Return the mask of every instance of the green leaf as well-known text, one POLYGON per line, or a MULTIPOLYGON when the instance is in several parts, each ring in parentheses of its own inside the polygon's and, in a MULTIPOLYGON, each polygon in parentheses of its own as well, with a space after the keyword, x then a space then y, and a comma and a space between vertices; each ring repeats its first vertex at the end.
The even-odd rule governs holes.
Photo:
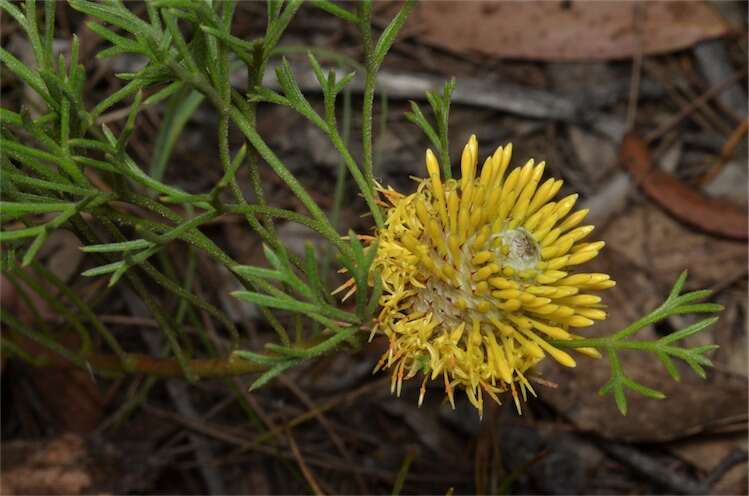
POLYGON ((230 184, 234 179, 236 174, 243 162, 247 152, 247 147, 245 143, 240 148, 222 177, 216 185, 213 191, 217 192, 230 184))
POLYGON ((236 37, 225 31, 208 26, 202 25, 199 27, 206 33, 217 38, 232 50, 242 62, 249 66, 254 65, 254 60, 252 54, 256 46, 262 40, 256 40, 249 42, 236 37))
POLYGON ((281 281, 285 281, 285 275, 279 271, 259 267, 242 265, 244 266, 236 266, 231 269, 241 276, 248 279, 254 277, 281 281))
POLYGON ((316 254, 312 245, 308 240, 305 244, 305 252, 304 263, 306 276, 311 286, 315 291, 312 291, 313 300, 317 303, 323 303, 323 297, 321 297, 326 291, 318 270, 316 254))
POLYGON ((426 119, 417 103, 414 101, 410 101, 412 112, 406 112, 405 117, 411 122, 419 127, 424 133, 430 141, 435 149, 440 150, 440 141, 438 136, 434 129, 426 119))
POLYGON ((699 321, 681 330, 672 333, 658 340, 657 343, 664 344, 668 344, 680 340, 697 333, 713 325, 718 319, 718 317, 714 317, 699 321))
POLYGON ((88 253, 98 253, 115 252, 135 250, 144 249, 153 246, 153 243, 142 239, 137 240, 114 243, 91 245, 81 247, 81 251, 88 253))
POLYGON ((663 399, 667 396, 661 392, 647 387, 642 384, 635 381, 629 378, 625 378, 623 381, 623 384, 633 390, 638 392, 643 395, 654 399, 663 399))
POLYGON ((36 203, 9 202, 5 201, 0 201, 0 214, 5 215, 13 215, 38 214, 62 211, 75 206, 75 203, 64 202, 36 203))
POLYGON ((14 112, 5 108, 0 107, 0 124, 7 124, 19 127, 23 126, 23 122, 20 114, 14 112))
POLYGON ((415 4, 415 0, 407 0, 401 9, 385 29, 378 40, 375 48, 374 57, 374 64, 377 69, 380 65, 393 43, 398 33, 404 24, 415 4))
POLYGON ((358 17, 353 13, 328 0, 312 0, 310 4, 316 7, 344 20, 357 24, 359 21, 358 17))
POLYGON ((334 91, 334 95, 339 93, 348 86, 352 79, 356 76, 356 72, 352 71, 345 75, 340 81, 335 84, 334 91))
POLYGON ((378 268, 373 275, 374 282, 371 296, 366 309, 366 317, 371 318, 374 314, 379 304, 380 297, 381 297, 383 288, 382 283, 381 274, 378 268))
POLYGON ((722 305, 709 303, 703 303, 701 304, 685 305, 677 307, 669 311, 669 315, 681 314, 694 313, 713 313, 722 311, 724 308, 722 305))
POLYGON ((121 88, 97 104, 91 113, 91 119, 95 119, 100 115, 113 106, 131 95, 136 93, 143 88, 146 81, 140 78, 136 78, 131 81, 121 88))
POLYGON ((264 102, 273 103, 290 107, 293 107, 292 103, 287 98, 270 89, 258 86, 256 86, 248 97, 248 102, 264 102))
POLYGON ((701 354, 709 351, 713 351, 720 348, 720 345, 714 344, 707 344, 698 347, 690 348, 689 350, 693 353, 697 354, 701 354))
POLYGON ((281 346, 273 343, 269 343, 265 346, 268 350, 294 357, 305 358, 311 358, 322 354, 332 349, 344 340, 354 335, 359 329, 355 326, 341 329, 336 326, 328 319, 313 313, 309 316, 321 322, 327 327, 335 332, 332 337, 314 346, 303 349, 281 346))
POLYGON ((300 363, 303 360, 296 359, 283 362, 276 365, 266 372, 260 375, 258 379, 252 383, 248 391, 253 391, 263 386, 271 380, 282 373, 286 370, 300 363))
POLYGON ((184 83, 180 81, 174 81, 155 93, 150 96, 144 101, 144 105, 151 106, 156 104, 170 97, 179 91, 184 85, 184 83))
POLYGON ((319 63, 311 51, 307 51, 307 56, 316 78, 322 90, 328 95, 328 78, 324 75, 321 67, 319 63))
POLYGON ((81 196, 86 196, 97 193, 94 189, 81 188, 77 186, 40 179, 4 168, 3 167, 2 172, 4 179, 16 184, 20 184, 48 190, 68 193, 81 196))
POLYGON ((688 357, 683 359, 701 379, 706 379, 706 372, 702 366, 695 360, 688 357))
POLYGON ((96 19, 107 22, 120 28, 134 35, 137 39, 150 38, 154 38, 159 34, 153 27, 132 13, 120 3, 111 3, 105 4, 98 2, 93 2, 86 0, 69 0, 69 5, 75 9, 96 19))
POLYGON ((263 365, 276 365, 280 363, 286 363, 289 361, 288 357, 263 355, 246 350, 236 350, 232 352, 232 356, 236 356, 244 360, 263 365))
POLYGON ((269 23, 266 35, 264 39, 264 50, 266 54, 275 47, 278 41, 296 12, 302 4, 302 0, 289 0, 282 12, 269 23))
POLYGON ((32 71, 24 64, 4 48, 0 47, 0 61, 6 65, 10 71, 29 85, 36 93, 40 95, 51 108, 57 110, 59 109, 59 102, 53 99, 48 92, 45 86, 44 80, 36 73, 32 71))
POLYGON ((111 30, 95 22, 87 22, 86 25, 89 29, 111 43, 123 51, 119 53, 132 53, 144 55, 147 55, 147 50, 135 41, 117 34, 111 30))
POLYGON ((29 265, 33 260, 36 255, 43 245, 46 240, 49 232, 45 229, 36 237, 29 248, 24 255, 22 261, 21 266, 25 267, 29 265))
POLYGON ((154 146, 155 153, 150 166, 151 176, 158 181, 162 180, 175 145, 185 126, 205 98, 203 94, 190 88, 184 87, 171 97, 156 138, 154 146))
POLYGON ((680 382, 681 380, 681 375, 676 366, 666 353, 662 352, 658 352, 657 355, 670 375, 675 381, 680 382))
POLYGON ((138 90, 129 111, 127 120, 115 146, 115 154, 119 154, 123 152, 135 127, 135 121, 140 108, 143 96, 142 90, 138 90))
POLYGON ((618 382, 614 384, 613 391, 617 407, 622 415, 626 417, 627 411, 627 402, 625 393, 624 389, 621 384, 618 382))
POLYGON ((17 6, 13 4, 6 0, 0 0, 0 8, 6 12, 13 17, 18 24, 26 29, 27 23, 26 17, 24 15, 17 6))
POLYGON ((675 299, 680 293, 683 288, 687 278, 688 272, 687 270, 683 270, 680 274, 673 286, 667 299, 666 302, 667 303, 675 299))
POLYGON ((25 228, 7 231, 0 231, 0 242, 8 241, 30 237, 33 237, 38 235, 45 230, 45 226, 43 225, 36 226, 25 228))
POLYGON ((118 261, 103 265, 84 271, 81 275, 88 277, 92 277, 96 276, 110 273, 115 271, 125 264, 125 260, 120 260, 118 261))
POLYGON ((711 295, 712 291, 707 289, 706 290, 702 290, 690 292, 677 297, 672 302, 672 306, 680 306, 684 304, 703 299, 711 295))
POLYGON ((302 313, 318 312, 320 309, 318 305, 301 302, 290 297, 282 298, 249 291, 236 291, 231 293, 231 295, 241 300, 247 301, 261 306, 302 313))

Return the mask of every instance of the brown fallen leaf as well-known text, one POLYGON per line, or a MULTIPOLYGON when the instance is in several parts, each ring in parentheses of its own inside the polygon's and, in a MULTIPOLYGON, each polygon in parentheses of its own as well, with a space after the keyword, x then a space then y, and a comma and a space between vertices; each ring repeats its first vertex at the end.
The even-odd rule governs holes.
POLYGON ((85 442, 82 438, 74 434, 67 434, 48 441, 29 441, 19 440, 2 443, 3 467, 0 473, 0 482, 2 494, 79 494, 90 493, 93 487, 98 493, 102 488, 94 481, 101 479, 100 474, 93 474, 85 442))
MULTIPOLYGON (((734 450, 747 450, 747 438, 745 432, 715 436, 698 436, 668 444, 668 449, 673 453, 696 467, 706 475, 710 475, 719 463, 734 450)), ((712 489, 711 494, 721 494, 732 495, 746 493, 747 483, 747 462, 737 464, 721 477, 717 483, 712 489)))
MULTIPOLYGON (((681 271, 689 270, 688 287, 692 289, 723 286, 736 279, 742 278, 747 269, 747 246, 744 242, 706 235, 678 221, 650 201, 639 205, 633 205, 612 220, 601 233, 601 239, 607 243, 606 252, 617 257, 616 266, 625 261, 640 269, 654 288, 657 298, 662 298, 681 271)), ((661 301, 653 301, 656 305, 661 301)))
POLYGON ((679 219, 705 231, 727 237, 738 239, 747 239, 749 232, 749 218, 746 211, 727 201, 708 197, 693 189, 679 179, 653 166, 652 156, 645 140, 635 134, 629 133, 624 137, 620 150, 620 162, 632 175, 637 183, 651 199, 679 219))
POLYGON ((605 60, 631 57, 637 52, 641 41, 643 54, 662 53, 684 48, 705 39, 724 35, 731 29, 717 11, 706 3, 697 1, 647 2, 610 1, 602 2, 558 1, 536 2, 512 1, 449 1, 445 2, 421 2, 407 21, 407 30, 426 42, 454 52, 479 54, 494 57, 546 60, 605 60))
MULTIPOLYGON (((37 358, 44 357, 45 367, 30 368, 21 374, 32 383, 34 393, 43 404, 51 423, 48 427, 60 432, 70 432, 84 434, 92 432, 99 424, 104 414, 105 402, 100 386, 92 373, 76 367, 65 359, 31 340, 10 331, 8 338, 29 354, 37 358)), ((59 331, 58 343, 69 349, 76 350, 80 347, 79 336, 73 332, 59 331)), ((22 387, 13 382, 16 371, 13 367, 3 373, 11 374, 10 381, 13 387, 22 387)))

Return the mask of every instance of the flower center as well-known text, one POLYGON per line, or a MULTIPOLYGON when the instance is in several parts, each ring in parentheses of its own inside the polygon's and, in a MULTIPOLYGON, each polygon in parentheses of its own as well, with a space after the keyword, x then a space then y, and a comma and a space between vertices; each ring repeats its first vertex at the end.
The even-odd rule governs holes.
POLYGON ((540 258, 540 248, 537 242, 526 229, 522 227, 503 231, 497 235, 502 241, 503 246, 507 249, 506 255, 502 259, 502 265, 510 267, 516 271, 523 271, 536 268, 540 258))
MULTIPOLYGON (((461 246, 459 258, 448 254, 446 262, 456 268, 454 280, 448 282, 437 277, 430 277, 416 297, 414 308, 418 311, 432 313, 435 319, 445 324, 444 329, 454 328, 462 322, 480 321, 493 329, 492 321, 502 321, 505 311, 497 305, 499 299, 491 293, 495 288, 488 284, 485 278, 477 279, 476 273, 488 263, 493 263, 501 269, 494 275, 507 277, 508 273, 532 273, 537 267, 540 260, 540 246, 526 229, 520 227, 501 231, 491 236, 480 246, 475 246, 476 235, 472 236, 461 246), (475 251, 483 251, 492 255, 490 259, 478 265, 470 247, 475 251)), ((514 283, 514 276, 510 278, 514 283)))

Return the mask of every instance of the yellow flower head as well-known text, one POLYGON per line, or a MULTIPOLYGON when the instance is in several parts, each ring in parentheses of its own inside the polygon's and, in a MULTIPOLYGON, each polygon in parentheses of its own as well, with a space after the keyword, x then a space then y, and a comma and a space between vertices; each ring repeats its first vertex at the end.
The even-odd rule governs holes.
MULTIPOLYGON (((380 272, 382 281, 381 310, 375 327, 387 335, 391 344, 376 368, 392 368, 392 389, 399 395, 403 381, 420 373, 424 374, 419 402, 423 400, 426 380, 444 379, 445 391, 454 407, 453 389, 463 388, 472 404, 482 413, 484 391, 499 403, 498 394, 510 389, 519 410, 518 388, 524 398, 527 390, 534 394, 525 372, 548 354, 564 366, 575 367, 575 361, 569 354, 553 346, 549 341, 575 339, 569 328, 586 327, 606 317, 598 297, 587 292, 609 288, 615 284, 607 274, 574 272, 576 266, 594 258, 603 247, 604 242, 581 242, 592 232, 594 226, 580 226, 588 210, 571 212, 578 196, 574 194, 552 202, 563 182, 552 178, 541 183, 545 164, 532 161, 507 173, 513 145, 498 148, 477 174, 477 140, 473 135, 462 152, 462 179, 442 181, 436 157, 429 149, 425 155, 429 179, 420 180, 416 193, 406 196, 391 189, 381 190, 391 203, 384 228, 378 231, 379 248, 372 269, 380 272)), ((578 349, 589 356, 598 356, 596 349, 578 349)))

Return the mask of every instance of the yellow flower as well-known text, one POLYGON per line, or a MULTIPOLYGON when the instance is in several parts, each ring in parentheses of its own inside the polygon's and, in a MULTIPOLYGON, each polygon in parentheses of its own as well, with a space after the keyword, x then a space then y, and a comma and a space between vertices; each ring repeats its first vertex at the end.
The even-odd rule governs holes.
MULTIPOLYGON (((428 149, 425 162, 430 177, 419 181, 416 193, 405 196, 390 188, 380 190, 390 203, 384 228, 378 231, 379 248, 371 269, 381 273, 383 292, 380 301, 381 308, 373 333, 379 329, 389 337, 389 348, 375 368, 392 368, 392 391, 400 394, 403 381, 423 373, 419 405, 423 400, 427 380, 442 379, 449 400, 454 407, 454 388, 464 389, 471 403, 482 413, 484 392, 499 402, 498 394, 510 389, 519 411, 518 388, 525 399, 527 390, 535 394, 525 374, 547 354, 563 365, 574 368, 576 360, 547 341, 576 339, 570 328, 586 327, 606 317, 600 298, 587 292, 609 288, 615 284, 607 274, 574 272, 575 267, 595 257, 605 244, 601 242, 581 242, 592 232, 593 226, 580 226, 588 210, 571 212, 578 196, 574 194, 552 202, 563 182, 552 178, 540 183, 545 164, 531 161, 507 173, 513 145, 498 148, 477 174, 477 140, 473 135, 462 152, 461 179, 442 181, 436 156, 428 149)), ((600 356, 595 349, 578 349, 589 356, 600 356)))

